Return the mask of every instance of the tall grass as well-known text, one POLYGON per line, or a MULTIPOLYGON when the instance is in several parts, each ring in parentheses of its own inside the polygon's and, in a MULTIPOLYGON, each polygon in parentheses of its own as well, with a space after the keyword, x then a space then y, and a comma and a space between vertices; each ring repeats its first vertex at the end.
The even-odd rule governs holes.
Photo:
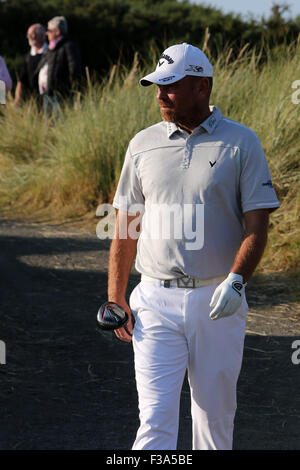
MULTIPOLYGON (((138 85, 138 79, 145 71, 140 70, 136 56, 132 68, 113 67, 108 77, 102 84, 89 82, 89 86, 83 95, 77 95, 61 109, 57 119, 47 121, 34 102, 25 103, 21 108, 15 108, 11 102, 7 104, 0 119, 0 210, 6 214, 20 214, 35 217, 67 218, 85 214, 94 214, 98 203, 111 201, 119 176, 128 142, 140 130, 158 121, 160 117, 155 97, 155 87, 144 88, 138 85)), ((260 269, 277 271, 298 268, 300 259, 299 199, 300 105, 292 104, 292 83, 300 77, 300 44, 265 52, 265 60, 261 63, 259 51, 248 51, 245 45, 237 59, 231 60, 230 48, 222 53, 214 65, 214 84, 211 103, 219 106, 224 115, 239 121, 253 129, 259 136, 267 156, 274 184, 282 205, 271 217, 271 227, 268 246, 260 269)))
POLYGON ((300 186, 299 170, 300 156, 300 105, 292 103, 293 82, 300 79, 300 43, 272 51, 266 51, 267 55, 266 63, 259 65, 260 55, 253 51, 243 54, 234 62, 226 65, 226 57, 221 57, 215 67, 216 79, 212 100, 219 105, 223 113, 231 118, 239 121, 253 129, 259 136, 267 157, 275 189, 282 205, 271 217, 271 227, 268 246, 260 269, 277 271, 289 269, 299 269, 300 261, 300 227, 299 220, 300 186))
POLYGON ((58 217, 70 217, 94 210, 98 203, 110 200, 120 173, 127 145, 136 132, 158 118, 158 113, 151 93, 144 93, 135 85, 137 70, 137 59, 131 70, 126 70, 113 68, 105 83, 90 84, 84 95, 77 95, 60 109, 57 119, 46 120, 43 114, 33 102, 26 103, 19 109, 9 102, 4 110, 0 128, 0 207, 14 209, 20 208, 25 214, 54 215, 58 217))

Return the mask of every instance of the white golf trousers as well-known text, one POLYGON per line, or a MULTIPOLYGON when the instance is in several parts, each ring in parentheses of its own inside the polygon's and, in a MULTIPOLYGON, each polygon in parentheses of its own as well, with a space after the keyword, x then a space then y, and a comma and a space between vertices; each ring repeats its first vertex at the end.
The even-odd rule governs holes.
POLYGON ((136 319, 133 336, 136 381, 139 401, 140 425, 132 449, 137 450, 175 450, 177 446, 180 398, 183 381, 187 369, 191 395, 191 410, 193 426, 193 450, 232 450, 233 428, 236 405, 236 386, 242 362, 246 319, 248 308, 245 297, 240 309, 232 316, 212 321, 209 317, 210 310, 209 303, 217 284, 191 289, 173 287, 165 288, 156 283, 142 282, 133 291, 130 297, 130 306, 136 319))

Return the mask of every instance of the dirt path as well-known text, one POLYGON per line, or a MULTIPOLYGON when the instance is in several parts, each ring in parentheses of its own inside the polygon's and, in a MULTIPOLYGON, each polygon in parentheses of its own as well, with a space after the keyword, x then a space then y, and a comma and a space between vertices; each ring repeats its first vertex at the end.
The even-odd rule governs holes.
MULTIPOLYGON (((96 309, 106 299, 108 242, 97 239, 94 230, 86 230, 65 225, 50 225, 0 219, 0 263, 1 269, 0 298, 0 339, 6 343, 6 365, 0 365, 0 449, 130 449, 138 423, 137 397, 134 379, 132 347, 119 342, 109 333, 100 333, 95 322, 96 309)), ((300 449, 300 365, 292 364, 292 342, 300 338, 300 304, 299 281, 282 275, 270 276, 256 276, 248 285, 249 312, 243 365, 238 386, 238 410, 236 418, 234 449, 300 449)), ((182 395, 179 449, 190 449, 191 429, 188 386, 185 381, 182 395)), ((138 275, 132 272, 129 290, 138 282, 138 275)))

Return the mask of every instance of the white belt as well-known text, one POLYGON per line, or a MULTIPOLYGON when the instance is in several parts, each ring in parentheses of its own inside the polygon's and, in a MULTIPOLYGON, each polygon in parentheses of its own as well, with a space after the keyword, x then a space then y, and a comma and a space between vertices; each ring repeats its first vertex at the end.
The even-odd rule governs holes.
POLYGON ((210 285, 215 283, 219 283, 226 279, 227 275, 219 276, 214 278, 206 279, 204 280, 188 276, 183 277, 174 279, 166 280, 158 279, 142 274, 140 279, 145 282, 155 282, 159 285, 166 288, 172 287, 187 288, 195 288, 210 285))

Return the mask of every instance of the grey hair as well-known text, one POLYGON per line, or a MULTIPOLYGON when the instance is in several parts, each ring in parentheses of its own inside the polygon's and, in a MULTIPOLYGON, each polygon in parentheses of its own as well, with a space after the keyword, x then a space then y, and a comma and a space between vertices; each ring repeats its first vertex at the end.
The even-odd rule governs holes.
POLYGON ((57 16, 53 18, 47 23, 54 29, 59 29, 61 33, 63 36, 67 35, 68 31, 68 24, 66 18, 62 16, 57 16))
POLYGON ((42 24, 36 23, 38 24, 34 24, 29 27, 35 27, 35 30, 36 34, 43 36, 45 39, 46 34, 46 30, 44 26, 42 24))

